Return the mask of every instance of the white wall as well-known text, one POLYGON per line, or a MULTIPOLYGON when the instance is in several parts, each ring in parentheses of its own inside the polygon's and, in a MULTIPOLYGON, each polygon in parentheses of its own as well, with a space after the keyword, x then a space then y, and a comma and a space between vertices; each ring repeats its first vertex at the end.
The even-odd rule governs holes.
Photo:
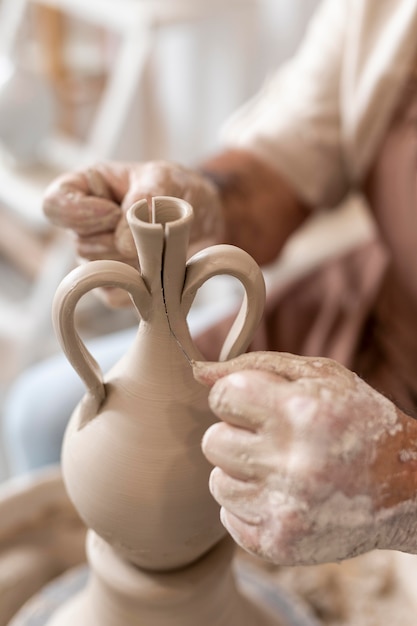
MULTIPOLYGON (((210 0, 194 0, 208 9, 206 17, 160 27, 154 35, 152 59, 147 68, 146 80, 141 82, 132 106, 125 120, 125 127, 116 150, 112 156, 119 159, 140 159, 163 158, 192 163, 216 148, 220 126, 230 114, 259 88, 266 76, 294 51, 304 32, 306 24, 318 0, 226 0, 214 3, 210 0)), ((64 42, 65 55, 70 65, 81 68, 81 76, 87 76, 87 80, 81 83, 80 92, 93 84, 95 71, 98 76, 105 65, 111 63, 116 53, 114 37, 108 36, 109 46, 104 56, 103 38, 97 37, 97 30, 83 26, 76 19, 69 29, 71 34, 64 42)), ((89 103, 76 113, 75 129, 86 131, 95 102, 89 103)), ((25 42, 26 60, 35 58, 34 49, 25 42)), ((123 11, 123 0, 116 2, 117 10, 123 11)), ((14 0, 8 0, 10 6, 15 7, 14 0)), ((167 0, 167 4, 175 4, 175 0, 167 0)), ((143 3, 153 0, 136 0, 143 3)), ((71 93, 77 93, 74 85, 71 93)))
POLYGON ((308 19, 319 0, 254 0, 251 7, 247 3, 230 3, 222 13, 206 21, 172 27, 159 33, 149 74, 148 91, 146 96, 141 92, 137 94, 137 104, 128 117, 128 127, 118 153, 118 158, 168 158, 190 164, 216 148, 219 127, 229 114, 256 91, 270 72, 292 54, 303 35, 308 19), (148 135, 141 132, 142 127, 152 132, 148 135))

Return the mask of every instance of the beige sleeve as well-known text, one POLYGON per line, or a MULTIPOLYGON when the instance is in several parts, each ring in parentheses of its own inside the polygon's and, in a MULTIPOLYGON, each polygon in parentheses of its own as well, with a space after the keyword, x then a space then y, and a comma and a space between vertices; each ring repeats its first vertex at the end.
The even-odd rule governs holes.
POLYGON ((313 17, 303 42, 297 54, 266 82, 258 95, 236 112, 223 128, 222 141, 228 147, 238 147, 250 150, 279 170, 305 201, 315 206, 334 205, 342 199, 349 186, 341 145, 340 100, 340 86, 347 15, 349 0, 324 0, 313 17))

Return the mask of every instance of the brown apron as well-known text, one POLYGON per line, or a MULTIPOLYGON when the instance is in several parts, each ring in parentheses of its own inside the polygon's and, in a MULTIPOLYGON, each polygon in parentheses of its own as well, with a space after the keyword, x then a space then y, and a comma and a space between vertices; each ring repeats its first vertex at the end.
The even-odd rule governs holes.
MULTIPOLYGON (((376 238, 326 262, 301 279, 268 295, 264 318, 250 350, 268 350, 288 352, 308 356, 322 356, 334 359, 356 372, 405 411, 411 414, 417 413, 417 356, 417 334, 413 330, 414 323, 404 324, 404 320, 407 316, 406 303, 390 298, 389 267, 386 251, 376 238)), ((230 324, 230 320, 226 320, 199 337, 199 346, 208 358, 214 359, 218 356, 215 351, 230 324)))

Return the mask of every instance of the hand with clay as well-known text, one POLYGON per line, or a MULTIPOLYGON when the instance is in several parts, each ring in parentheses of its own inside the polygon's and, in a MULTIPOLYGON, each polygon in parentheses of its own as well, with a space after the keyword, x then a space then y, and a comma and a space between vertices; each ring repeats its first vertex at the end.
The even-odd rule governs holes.
POLYGON ((210 490, 221 506, 221 521, 239 545, 264 559, 283 565, 312 564, 342 560, 376 548, 417 552, 417 422, 397 409, 393 403, 377 392, 356 375, 334 361, 322 358, 306 358, 283 353, 254 352, 223 363, 196 363, 195 370, 196 379, 212 387, 209 396, 210 407, 221 421, 211 426, 203 438, 203 453, 215 467, 211 474, 210 490))
MULTIPOLYGON (((149 201, 151 197, 161 195, 178 197, 187 200, 194 208, 194 221, 191 235, 192 241, 217 240, 221 238, 223 226, 221 215, 219 195, 215 186, 209 179, 197 172, 169 162, 160 162, 130 163, 107 162, 83 170, 65 174, 56 179, 47 189, 44 200, 44 211, 48 218, 55 224, 73 231, 76 239, 76 251, 81 260, 112 259, 124 261, 132 265, 137 264, 137 255, 134 244, 126 219, 126 211, 135 201, 145 198, 149 201)), ((129 296, 119 290, 107 290, 107 301, 114 306, 121 306, 130 302, 129 296)))

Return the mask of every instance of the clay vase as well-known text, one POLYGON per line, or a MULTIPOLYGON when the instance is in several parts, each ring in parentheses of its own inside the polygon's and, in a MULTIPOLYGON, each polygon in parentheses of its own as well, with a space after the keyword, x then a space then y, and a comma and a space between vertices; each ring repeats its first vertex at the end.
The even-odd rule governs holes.
POLYGON ((58 288, 53 306, 55 327, 65 354, 86 385, 88 391, 71 418, 64 439, 62 458, 64 480, 69 496, 86 524, 128 561, 144 569, 167 570, 188 565, 203 555, 223 537, 225 532, 219 520, 219 509, 208 490, 210 466, 202 454, 200 444, 203 434, 215 418, 208 408, 208 390, 194 380, 190 360, 203 359, 193 342, 185 319, 199 286, 216 274, 230 274, 239 279, 245 290, 245 296, 239 313, 221 351, 222 360, 234 356, 245 350, 262 315, 265 293, 263 277, 256 263, 243 251, 231 246, 214 246, 195 255, 186 263, 189 234, 193 213, 189 204, 177 198, 159 197, 154 199, 150 216, 146 200, 132 205, 127 217, 137 248, 140 270, 116 261, 95 261, 79 267, 67 276, 58 288), (94 288, 103 286, 120 287, 128 291, 140 317, 136 338, 127 353, 105 377, 77 333, 74 318, 75 307, 82 295, 94 288))

